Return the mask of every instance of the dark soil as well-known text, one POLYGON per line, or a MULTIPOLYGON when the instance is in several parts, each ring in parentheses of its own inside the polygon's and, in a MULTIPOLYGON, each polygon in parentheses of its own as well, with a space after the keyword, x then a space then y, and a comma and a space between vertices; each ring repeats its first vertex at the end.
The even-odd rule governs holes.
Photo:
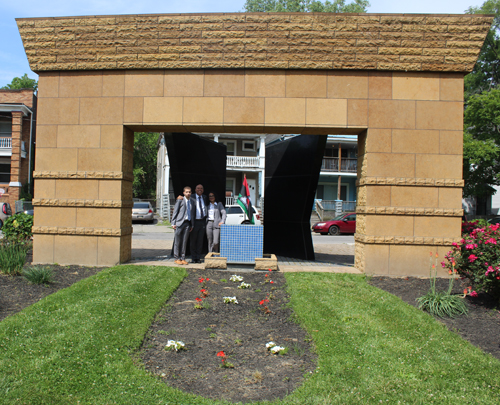
POLYGON ((142 349, 141 358, 149 371, 160 376, 171 385, 184 391, 215 399, 246 402, 282 398, 301 385, 305 375, 315 370, 315 357, 312 353, 311 339, 293 319, 293 315, 285 289, 285 280, 282 273, 256 272, 240 272, 235 274, 243 277, 243 281, 252 285, 247 289, 238 289, 240 282, 230 282, 231 272, 193 270, 176 291, 151 327, 142 349), (168 340, 181 340, 188 350, 177 351, 164 350, 168 340), (283 355, 271 354, 265 345, 271 341, 289 350, 283 355), (203 286, 210 293, 202 302, 203 309, 196 309, 196 297, 201 297, 200 290, 203 286), (236 297, 239 304, 227 304, 222 301, 225 296, 236 297), (222 350, 227 357, 225 363, 234 367, 222 367, 222 359, 216 355, 222 350), (198 279, 209 277, 210 281, 201 283, 198 279), (267 298, 269 302, 259 303, 267 298))
POLYGON ((69 287, 74 283, 97 273, 102 270, 102 268, 74 266, 63 266, 52 265, 43 267, 50 267, 54 273, 53 282, 47 285, 43 285, 31 284, 21 276, 8 276, 0 273, 0 321, 7 317, 16 313, 47 296, 63 288, 69 287))
MULTIPOLYGON (((452 319, 450 318, 436 318, 445 324, 449 330, 458 333, 459 335, 484 351, 491 354, 498 359, 500 359, 500 307, 499 302, 487 294, 482 293, 476 298, 468 296, 465 299, 468 310, 468 315, 452 319)), ((369 282, 374 286, 384 290, 399 297, 410 305, 417 306, 416 299, 424 295, 430 288, 430 284, 429 279, 423 279, 411 277, 400 278, 382 277, 373 277, 369 282)), ((448 279, 436 279, 436 291, 448 290, 449 283, 448 279)), ((453 291, 455 293, 461 293, 464 287, 460 281, 455 281, 453 291)))

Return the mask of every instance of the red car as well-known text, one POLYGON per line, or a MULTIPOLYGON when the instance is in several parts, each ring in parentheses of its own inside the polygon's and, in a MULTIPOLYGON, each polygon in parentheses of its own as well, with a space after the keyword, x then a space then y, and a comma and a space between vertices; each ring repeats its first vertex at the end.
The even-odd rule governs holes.
POLYGON ((315 223, 312 227, 313 232, 319 233, 323 235, 337 235, 341 233, 355 233, 356 225, 356 213, 345 213, 331 220, 315 223))

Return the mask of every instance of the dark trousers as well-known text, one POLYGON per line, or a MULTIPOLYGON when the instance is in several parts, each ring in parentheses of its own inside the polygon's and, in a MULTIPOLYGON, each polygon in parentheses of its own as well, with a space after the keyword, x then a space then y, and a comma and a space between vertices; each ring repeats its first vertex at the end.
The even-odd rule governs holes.
POLYGON ((206 230, 206 219, 196 220, 195 221, 194 227, 190 235, 191 244, 190 242, 191 254, 192 260, 200 260, 202 257, 202 252, 204 237, 206 230))
POLYGON ((187 243, 188 238, 190 233, 189 230, 191 226, 191 222, 186 220, 181 225, 177 227, 175 231, 174 242, 174 255, 175 259, 179 260, 185 260, 185 255, 187 243))

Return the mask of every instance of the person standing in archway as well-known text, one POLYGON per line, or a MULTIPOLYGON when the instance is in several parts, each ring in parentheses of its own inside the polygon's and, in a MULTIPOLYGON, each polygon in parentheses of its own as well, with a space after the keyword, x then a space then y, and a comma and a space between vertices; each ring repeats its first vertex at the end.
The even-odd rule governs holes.
POLYGON ((172 218, 172 226, 175 231, 174 244, 174 251, 175 263, 181 265, 186 265, 185 255, 188 237, 194 226, 196 212, 195 209, 196 200, 191 197, 192 189, 187 185, 183 190, 184 197, 176 201, 172 218))
POLYGON ((209 253, 212 252, 219 253, 220 226, 224 224, 226 219, 226 211, 222 203, 223 202, 217 202, 216 194, 214 192, 210 192, 208 196, 209 201, 206 231, 207 235, 209 253))
POLYGON ((208 201, 207 196, 203 194, 204 190, 203 185, 199 184, 195 187, 196 213, 193 230, 190 236, 191 242, 190 244, 192 260, 193 263, 201 263, 202 252, 204 237, 206 231, 207 209, 208 201))

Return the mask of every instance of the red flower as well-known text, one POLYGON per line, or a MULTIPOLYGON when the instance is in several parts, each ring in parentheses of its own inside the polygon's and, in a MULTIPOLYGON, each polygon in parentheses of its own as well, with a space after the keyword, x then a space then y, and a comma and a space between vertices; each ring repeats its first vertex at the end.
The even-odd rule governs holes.
POLYGON ((225 357, 226 356, 224 352, 222 351, 221 351, 217 353, 217 356, 220 357, 225 357))
POLYGON ((274 283, 275 282, 271 280, 270 283, 274 283))
POLYGON ((201 298, 197 297, 196 296, 196 301, 199 302, 203 301, 202 300, 201 298))
POLYGON ((206 277, 206 281, 209 281, 211 279, 207 278, 206 277))
POLYGON ((200 292, 202 293, 206 292, 206 289, 201 289, 200 292))
POLYGON ((272 272, 272 270, 270 269, 267 270, 270 272, 272 272))
POLYGON ((264 299, 260 301, 259 304, 262 305, 269 302, 269 300, 268 299, 264 299))
POLYGON ((202 283, 206 280, 205 279, 200 277, 199 282, 202 283))

